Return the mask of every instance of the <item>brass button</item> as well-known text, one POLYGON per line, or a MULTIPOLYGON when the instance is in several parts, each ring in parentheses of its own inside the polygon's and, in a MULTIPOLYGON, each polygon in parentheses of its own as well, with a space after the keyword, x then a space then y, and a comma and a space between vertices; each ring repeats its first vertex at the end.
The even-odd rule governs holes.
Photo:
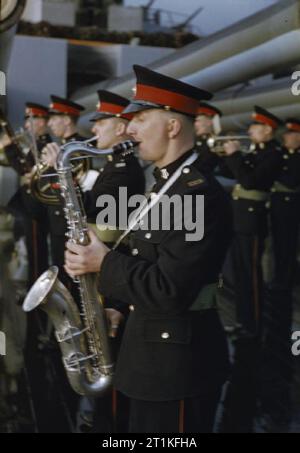
POLYGON ((147 233, 145 236, 145 238, 149 240, 150 238, 151 240, 152 234, 151 233, 147 233))
POLYGON ((133 249, 131 253, 132 255, 133 256, 137 256, 139 254, 139 250, 135 248, 136 249, 133 249))
POLYGON ((58 216, 60 216, 60 211, 55 211, 55 215, 58 216))
POLYGON ((133 312, 134 312, 135 308, 134 305, 130 305, 129 308, 130 311, 133 312))
POLYGON ((187 167, 185 168, 184 168, 182 172, 185 174, 189 174, 191 170, 189 170, 191 169, 187 167))
POLYGON ((164 332, 161 334, 161 338, 165 340, 169 339, 170 338, 170 334, 168 332, 164 332))
POLYGON ((254 212, 254 208, 253 207, 249 207, 248 211, 250 212, 254 212))

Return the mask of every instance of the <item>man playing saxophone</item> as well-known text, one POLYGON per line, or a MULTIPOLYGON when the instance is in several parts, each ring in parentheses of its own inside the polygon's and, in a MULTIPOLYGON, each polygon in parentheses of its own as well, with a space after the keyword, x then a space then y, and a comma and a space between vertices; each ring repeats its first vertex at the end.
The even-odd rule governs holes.
MULTIPOLYGON (((101 195, 112 195, 117 201, 120 187, 125 188, 130 196, 144 193, 145 187, 144 173, 133 151, 108 154, 106 164, 101 168, 100 173, 92 189, 81 194, 86 214, 90 223, 95 224, 97 215, 99 211, 96 206, 97 200, 101 195)), ((98 137, 97 145, 98 149, 110 149, 129 139, 126 131, 131 115, 121 113, 129 103, 127 99, 110 92, 102 90, 98 92, 99 100, 97 111, 91 120, 93 124, 92 131, 94 135, 98 137)), ((85 425, 85 429, 107 432, 117 429, 122 430, 127 429, 124 415, 127 411, 127 400, 114 392, 96 402, 89 400, 89 405, 86 400, 81 401, 82 409, 79 414, 78 419, 79 425, 85 425), (96 410, 91 410, 89 415, 94 414, 94 420, 86 416, 87 408, 96 404, 96 410)), ((106 299, 105 304, 110 321, 110 328, 109 335, 113 338, 117 337, 117 328, 128 313, 128 307, 124 303, 106 299), (113 308, 118 307, 118 312, 113 308)), ((49 145, 44 151, 44 158, 48 165, 56 167, 56 163, 59 150, 57 146, 49 145)), ((116 241, 120 234, 117 229, 113 232, 108 230, 101 232, 101 238, 108 245, 112 245, 116 241)), ((117 339, 112 342, 113 355, 117 354, 119 347, 120 334, 117 339)))
POLYGON ((131 308, 118 359, 115 380, 116 388, 131 398, 130 432, 152 433, 181 432, 212 432, 214 417, 223 383, 227 373, 227 353, 225 337, 214 307, 214 289, 231 237, 231 211, 224 192, 214 178, 201 172, 197 165, 197 155, 194 151, 194 120, 199 100, 211 99, 209 93, 136 65, 137 91, 134 99, 124 113, 133 113, 134 117, 126 130, 139 144, 140 157, 156 163, 155 176, 156 181, 150 200, 157 200, 164 191, 170 195, 191 195, 194 203, 196 194, 205 196, 205 232, 203 240, 188 242, 185 237, 186 230, 176 230, 173 223, 170 231, 140 228, 133 232, 131 238, 131 256, 127 256, 119 251, 112 251, 90 231, 90 245, 85 247, 68 243, 66 255, 66 271, 71 275, 98 274, 99 290, 104 296, 119 299, 131 308), (203 296, 199 298, 200 290, 203 296))

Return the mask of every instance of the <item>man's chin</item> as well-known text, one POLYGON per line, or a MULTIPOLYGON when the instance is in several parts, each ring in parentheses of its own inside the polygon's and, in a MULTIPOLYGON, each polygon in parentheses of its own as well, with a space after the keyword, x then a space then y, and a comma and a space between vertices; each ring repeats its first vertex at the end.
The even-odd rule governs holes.
POLYGON ((149 157, 149 153, 151 156, 151 153, 147 152, 148 151, 144 149, 142 145, 143 144, 139 144, 138 151, 139 157, 144 160, 150 160, 149 157))

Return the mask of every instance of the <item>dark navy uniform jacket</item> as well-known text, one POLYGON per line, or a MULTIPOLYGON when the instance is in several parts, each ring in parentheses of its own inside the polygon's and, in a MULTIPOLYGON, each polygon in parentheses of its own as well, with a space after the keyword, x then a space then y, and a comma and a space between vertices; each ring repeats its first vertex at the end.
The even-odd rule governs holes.
MULTIPOLYGON (((116 251, 110 251, 104 259, 99 278, 99 290, 104 296, 119 300, 130 306, 130 313, 125 330, 117 365, 115 380, 116 388, 132 398, 153 401, 175 400, 198 395, 203 391, 203 383, 223 383, 228 370, 227 345, 217 312, 213 309, 191 311, 190 309, 201 290, 208 285, 217 282, 228 247, 231 240, 232 222, 230 203, 224 191, 213 177, 204 175, 199 169, 199 159, 188 167, 184 168, 178 180, 168 191, 168 195, 191 195, 194 209, 196 202, 196 195, 205 195, 204 239, 191 242, 186 241, 186 229, 176 230, 171 226, 170 230, 137 230, 131 234, 131 257, 116 251)), ((155 171, 156 184, 152 191, 157 193, 166 182, 165 178, 171 176, 184 161, 190 153, 188 153, 164 169, 155 171)))
POLYGON ((199 162, 201 162, 201 168, 203 172, 208 173, 214 173, 214 172, 220 163, 220 158, 216 153, 212 152, 211 148, 208 146, 207 141, 211 136, 207 135, 203 136, 197 138, 196 147, 197 151, 199 155, 199 162))
POLYGON ((127 155, 120 153, 122 154, 108 156, 108 161, 100 171, 100 173, 92 189, 82 194, 84 206, 86 212, 90 223, 95 223, 97 216, 100 211, 100 208, 96 206, 98 197, 105 195, 110 195, 114 197, 117 203, 116 205, 118 208, 119 192, 119 188, 126 187, 128 197, 138 194, 144 194, 145 190, 145 177, 144 172, 138 160, 133 153, 127 155))
MULTIPOLYGON (((223 159, 223 160, 232 173, 234 178, 242 188, 248 191, 270 192, 274 182, 280 173, 283 162, 283 149, 276 140, 272 140, 267 143, 256 145, 252 152, 246 155, 239 152, 223 159)), ((268 205, 267 201, 260 201, 253 199, 243 199, 238 196, 233 198, 234 224, 235 231, 245 234, 255 234, 259 233, 266 234, 267 228, 268 205)))
POLYGON ((300 149, 294 151, 290 150, 284 149, 282 169, 275 181, 273 188, 271 190, 271 205, 272 227, 276 235, 278 222, 279 220, 282 229, 278 230, 282 236, 287 236, 292 234, 297 235, 297 230, 300 219, 300 149))

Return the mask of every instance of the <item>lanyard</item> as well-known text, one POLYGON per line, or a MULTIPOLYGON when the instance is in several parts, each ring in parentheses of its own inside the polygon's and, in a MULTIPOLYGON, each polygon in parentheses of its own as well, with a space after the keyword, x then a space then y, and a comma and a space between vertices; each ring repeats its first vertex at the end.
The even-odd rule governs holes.
POLYGON ((145 202, 139 209, 136 215, 129 225, 128 229, 121 235, 119 239, 114 246, 112 250, 116 250, 120 244, 133 230, 140 222, 153 208, 160 200, 165 193, 172 187, 182 174, 182 171, 185 167, 189 166, 197 160, 199 156, 195 151, 192 155, 187 158, 184 162, 176 171, 157 194, 152 198, 150 203, 148 203, 148 198, 145 202))

